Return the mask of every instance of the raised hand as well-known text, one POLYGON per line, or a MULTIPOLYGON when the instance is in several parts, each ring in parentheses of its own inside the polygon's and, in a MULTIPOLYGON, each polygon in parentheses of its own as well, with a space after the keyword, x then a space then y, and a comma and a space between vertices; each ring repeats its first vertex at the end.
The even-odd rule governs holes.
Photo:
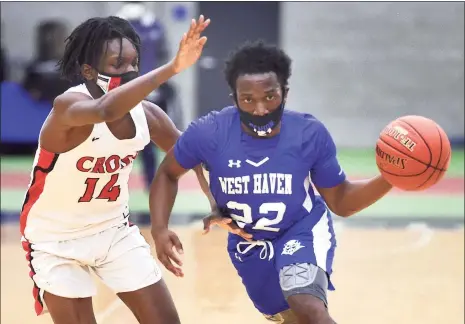
POLYGON ((188 32, 184 34, 181 40, 178 51, 175 58, 174 57, 173 65, 175 72, 178 73, 186 69, 195 63, 200 57, 204 46, 207 41, 207 36, 200 37, 201 34, 206 28, 210 23, 210 19, 205 20, 203 15, 201 15, 198 20, 192 19, 190 27, 188 32))

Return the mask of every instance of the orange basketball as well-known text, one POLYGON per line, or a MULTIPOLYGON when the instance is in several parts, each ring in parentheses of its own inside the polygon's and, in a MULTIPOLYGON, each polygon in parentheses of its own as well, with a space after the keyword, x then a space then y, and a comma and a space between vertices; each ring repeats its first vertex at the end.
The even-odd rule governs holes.
POLYGON ((379 169, 384 178, 392 185, 404 190, 415 191, 425 190, 440 181, 443 177, 449 166, 451 155, 451 149, 449 140, 443 129, 436 123, 432 120, 421 116, 404 116, 393 121, 383 129, 377 142, 376 147, 376 162, 379 169))

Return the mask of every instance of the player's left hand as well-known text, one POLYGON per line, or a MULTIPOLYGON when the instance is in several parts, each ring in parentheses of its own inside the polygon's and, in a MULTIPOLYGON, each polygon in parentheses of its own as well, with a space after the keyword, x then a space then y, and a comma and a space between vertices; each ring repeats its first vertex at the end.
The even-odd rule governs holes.
POLYGON ((201 34, 210 23, 210 19, 205 20, 204 16, 202 14, 198 20, 192 19, 190 27, 188 32, 184 34, 180 42, 178 51, 173 61, 173 66, 176 73, 178 73, 186 69, 195 63, 200 57, 204 46, 207 41, 207 36, 200 37, 201 34))
POLYGON ((237 235, 248 241, 252 240, 252 235, 246 232, 235 223, 231 218, 227 217, 223 217, 219 210, 215 210, 208 216, 203 219, 204 230, 203 235, 209 233, 211 226, 216 225, 223 229, 227 230, 227 231, 237 235))

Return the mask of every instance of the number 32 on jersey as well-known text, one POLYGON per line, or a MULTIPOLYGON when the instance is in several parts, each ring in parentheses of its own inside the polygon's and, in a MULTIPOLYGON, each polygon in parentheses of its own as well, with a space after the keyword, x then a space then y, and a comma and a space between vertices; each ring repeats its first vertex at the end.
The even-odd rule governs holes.
MULTIPOLYGON (((257 230, 261 230, 274 232, 278 232, 280 229, 277 227, 271 227, 280 223, 283 219, 286 209, 286 205, 281 202, 271 202, 269 203, 263 203, 259 208, 258 212, 263 215, 267 215, 271 213, 276 213, 276 217, 272 219, 264 218, 260 218, 252 229, 257 230)), ((251 207, 247 204, 230 201, 226 205, 230 210, 234 210, 241 211, 243 216, 238 215, 231 213, 232 219, 236 221, 238 225, 242 228, 246 225, 253 223, 252 212, 251 207)))

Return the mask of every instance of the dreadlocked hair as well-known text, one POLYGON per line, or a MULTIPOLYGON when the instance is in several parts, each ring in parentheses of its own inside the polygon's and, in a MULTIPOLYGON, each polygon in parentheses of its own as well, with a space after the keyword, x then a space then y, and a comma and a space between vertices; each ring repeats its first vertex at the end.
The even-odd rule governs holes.
POLYGON ((253 42, 247 42, 242 45, 231 53, 225 63, 225 67, 224 71, 227 83, 232 90, 236 90, 236 81, 239 76, 247 74, 259 74, 272 72, 276 73, 281 86, 286 87, 291 74, 291 65, 292 61, 287 54, 276 46, 267 44, 260 40, 253 42))
POLYGON ((66 45, 63 57, 58 63, 59 69, 64 78, 73 82, 82 79, 80 68, 82 64, 88 64, 97 68, 102 55, 107 51, 104 47, 105 42, 117 38, 122 42, 123 37, 128 39, 135 47, 140 58, 140 38, 134 29, 127 20, 113 16, 103 18, 99 17, 89 19, 77 26, 65 41, 66 45))

